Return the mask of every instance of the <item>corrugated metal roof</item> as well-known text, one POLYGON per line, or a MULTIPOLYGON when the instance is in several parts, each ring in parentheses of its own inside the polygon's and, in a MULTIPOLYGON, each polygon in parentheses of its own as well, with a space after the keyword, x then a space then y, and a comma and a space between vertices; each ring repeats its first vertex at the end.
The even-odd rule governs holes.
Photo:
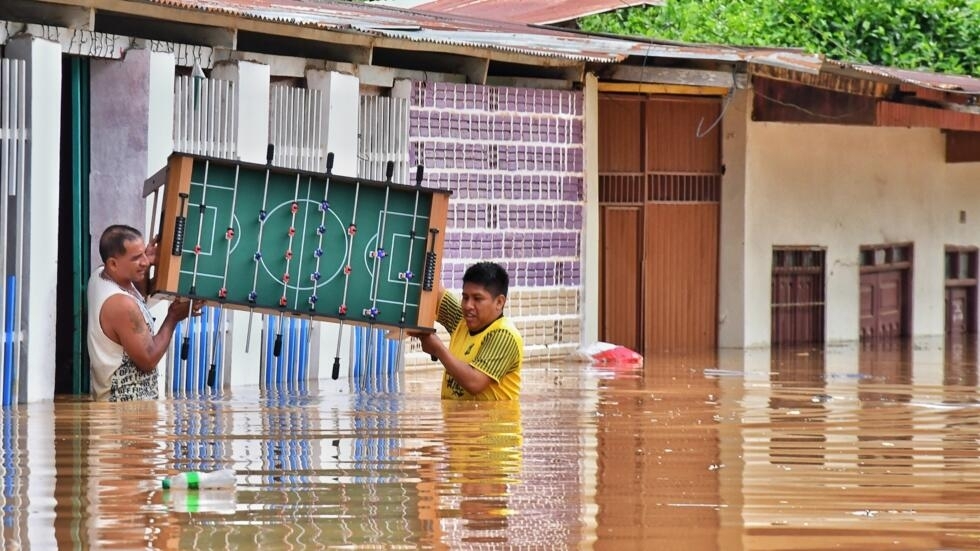
POLYGON ((945 74, 926 71, 919 71, 864 64, 852 64, 828 59, 827 64, 836 69, 851 69, 861 74, 896 83, 902 83, 945 92, 975 94, 980 94, 980 79, 967 76, 945 74))
MULTIPOLYGON (((884 82, 901 83, 945 91, 980 94, 980 79, 968 77, 841 62, 789 48, 752 48, 712 45, 681 44, 627 37, 604 36, 529 25, 454 15, 419 12, 375 4, 326 0, 142 0, 142 2, 204 12, 223 13, 245 18, 347 32, 354 32, 416 42, 485 49, 489 51, 508 52, 538 57, 602 63, 617 63, 632 57, 645 60, 658 58, 751 63, 813 74, 824 71, 861 77, 884 82)), ((598 4, 600 0, 581 0, 581 5, 598 4)), ((98 9, 99 0, 94 0, 94 7, 98 9)))
POLYGON ((379 4, 431 12, 467 16, 491 20, 514 21, 530 24, 552 24, 575 20, 585 16, 631 7, 652 5, 663 6, 667 0, 644 1, 640 0, 566 0, 562 1, 548 0, 383 0, 379 4))
POLYGON ((556 57, 579 61, 610 62, 621 60, 629 54, 630 43, 615 39, 534 27, 528 25, 420 12, 413 12, 397 8, 350 2, 331 2, 307 0, 146 0, 150 3, 197 11, 228 14, 246 18, 333 30, 347 30, 413 41, 465 47, 476 47, 542 57, 556 57))
POLYGON ((603 63, 621 62, 628 57, 704 60, 726 62, 748 61, 810 72, 818 70, 822 58, 789 49, 740 48, 721 46, 669 43, 606 35, 599 35, 461 16, 411 11, 393 7, 361 3, 306 0, 145 0, 151 3, 198 11, 224 13, 246 18, 334 30, 347 30, 412 41, 464 47, 475 47, 534 56, 603 63))

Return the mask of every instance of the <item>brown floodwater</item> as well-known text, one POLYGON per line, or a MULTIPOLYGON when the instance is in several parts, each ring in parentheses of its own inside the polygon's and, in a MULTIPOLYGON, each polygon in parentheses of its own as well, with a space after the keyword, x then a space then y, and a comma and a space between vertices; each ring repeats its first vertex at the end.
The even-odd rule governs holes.
POLYGON ((438 372, 409 373, 399 394, 358 395, 324 382, 319 389, 275 392, 246 387, 213 398, 105 405, 71 398, 2 410, 0 457, 3 549, 72 549, 400 549, 543 548, 733 550, 818 549, 963 549, 980 547, 980 418, 976 342, 887 342, 861 348, 758 350, 648 358, 643 369, 556 362, 526 365, 524 394, 520 403, 457 403, 438 400, 438 372), (163 491, 160 480, 178 471, 235 468, 238 484, 233 490, 163 491))

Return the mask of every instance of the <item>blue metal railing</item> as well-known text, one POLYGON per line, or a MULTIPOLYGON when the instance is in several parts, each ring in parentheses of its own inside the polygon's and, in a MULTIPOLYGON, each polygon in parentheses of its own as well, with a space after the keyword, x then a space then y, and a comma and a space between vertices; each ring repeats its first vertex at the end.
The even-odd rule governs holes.
MULTIPOLYGON (((218 307, 204 307, 200 316, 178 323, 171 347, 171 378, 166 385, 173 396, 193 396, 219 392, 225 386, 226 370, 223 331, 224 319, 218 307), (186 338, 188 351, 186 359, 181 359, 181 349, 186 338)), ((318 359, 310 357, 312 320, 290 316, 262 315, 263 322, 260 379, 254 382, 267 389, 307 389, 313 372, 310 364, 318 359), (276 356, 276 340, 281 342, 276 356)), ((349 370, 352 390, 371 393, 384 392, 397 392, 400 388, 400 371, 402 367, 402 341, 386 338, 387 330, 355 326, 351 330, 354 338, 349 370)))
POLYGON ((266 388, 306 389, 310 378, 309 353, 311 320, 287 316, 283 320, 280 316, 268 315, 265 319, 263 367, 262 385, 266 388), (275 355, 277 339, 280 340, 279 355, 275 355))
POLYGON ((385 338, 388 330, 363 327, 353 327, 354 342, 351 372, 352 379, 351 384, 354 389, 364 392, 397 392, 400 386, 399 381, 399 371, 401 367, 402 341, 385 338))
POLYGON ((221 334, 223 321, 220 307, 202 307, 201 315, 178 323, 171 346, 172 377, 168 385, 171 393, 175 396, 203 395, 216 392, 223 387, 224 379, 223 339, 221 334), (181 358, 185 340, 187 344, 187 358, 181 358))
POLYGON ((14 388, 17 365, 14 356, 14 342, 18 337, 15 325, 16 287, 16 277, 8 276, 5 288, 6 301, 3 316, 3 349, 2 382, 2 406, 6 407, 12 405, 16 397, 16 393, 14 388))

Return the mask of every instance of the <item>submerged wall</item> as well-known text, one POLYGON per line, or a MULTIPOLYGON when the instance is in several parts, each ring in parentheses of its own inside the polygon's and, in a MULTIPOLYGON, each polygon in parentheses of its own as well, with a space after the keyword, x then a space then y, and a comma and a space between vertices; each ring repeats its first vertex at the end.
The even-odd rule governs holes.
POLYGON ((861 245, 910 242, 913 246, 911 329, 915 337, 938 336, 944 333, 944 249, 945 245, 980 246, 980 163, 950 165, 945 163, 945 141, 940 129, 856 127, 827 124, 752 123, 744 97, 729 117, 744 116, 747 122, 726 127, 726 185, 722 233, 722 282, 731 275, 737 282, 721 285, 721 346, 736 347, 769 346, 772 246, 817 246, 826 248, 826 342, 856 341, 859 336, 859 249, 861 245), (744 167, 736 156, 744 140, 744 167), (744 273, 735 272, 741 263, 744 273))
POLYGON ((447 289, 461 289, 464 269, 481 259, 501 262, 511 276, 511 291, 506 312, 513 318, 524 336, 527 357, 561 357, 578 347, 581 331, 582 264, 584 200, 584 105, 582 92, 417 81, 412 88, 410 117, 411 163, 425 165, 425 185, 453 190, 448 218, 442 279, 447 289))

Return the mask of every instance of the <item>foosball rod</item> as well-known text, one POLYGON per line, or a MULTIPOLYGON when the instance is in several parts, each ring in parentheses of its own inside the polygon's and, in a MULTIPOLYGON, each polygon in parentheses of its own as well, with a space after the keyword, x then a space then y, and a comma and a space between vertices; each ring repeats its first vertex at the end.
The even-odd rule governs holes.
POLYGON ((267 158, 262 205, 259 215, 259 225, 257 249, 254 258, 253 286, 251 291, 248 296, 248 301, 250 305, 249 312, 249 319, 247 324, 247 328, 245 352, 248 353, 251 339, 251 331, 254 314, 254 308, 257 297, 257 292, 256 288, 257 284, 258 266, 261 259, 261 245, 266 214, 266 206, 272 161, 274 156, 274 144, 269 143, 267 147, 267 158))
MULTIPOLYGON (((414 253, 414 244, 416 237, 416 230, 418 206, 421 190, 421 184, 423 176, 423 165, 418 165, 416 175, 414 204, 409 235, 409 246, 408 257, 406 265, 406 270, 402 276, 404 283, 402 309, 399 322, 398 347, 398 370, 404 369, 404 335, 406 319, 408 294, 409 284, 414 275, 411 269, 411 264, 414 253)), ((430 356, 435 362, 435 356, 430 356)))
POLYGON ((228 226, 225 234, 226 240, 226 255, 221 287, 218 293, 219 302, 218 307, 218 323, 214 334, 212 359, 208 379, 208 386, 213 389, 216 383, 216 361, 219 339, 223 329, 221 325, 223 318, 223 306, 227 296, 227 283, 232 243, 234 236, 234 215, 237 198, 240 170, 240 165, 236 164, 235 171, 232 194, 232 198, 228 226))
POLYGON ((292 249, 292 245, 295 234, 295 225, 296 215, 298 211, 298 195, 301 176, 297 173, 294 191, 294 198, 291 207, 291 219, 288 234, 287 250, 285 254, 286 262, 286 267, 285 272, 282 278, 283 283, 282 294, 280 298, 280 307, 279 326, 275 339, 273 349, 273 357, 279 358, 282 351, 282 341, 285 325, 285 311, 288 301, 286 294, 288 290, 288 284, 290 280, 289 270, 293 256, 292 249))
POLYGON ((339 377, 340 361, 340 349, 344 322, 347 312, 347 299, 349 287, 350 275, 352 271, 351 260, 354 239, 357 231, 356 222, 357 207, 359 199, 360 184, 360 180, 355 181, 355 191, 351 217, 351 223, 348 228, 348 238, 345 254, 345 262, 344 267, 345 279, 342 300, 338 313, 340 320, 340 325, 337 338, 337 346, 332 371, 332 379, 336 381, 339 377))
MULTIPOLYGON (((388 215, 390 192, 394 171, 394 162, 389 160, 386 164, 385 194, 380 227, 378 233, 378 244, 375 256, 374 270, 372 276, 372 290, 370 296, 372 302, 371 313, 369 320, 369 334, 370 338, 368 350, 371 351, 381 345, 375 334, 373 323, 376 319, 378 314, 377 303, 378 286, 380 279, 380 273, 382 269, 382 263, 386 255, 384 248, 384 233, 386 228, 388 215)), ((372 362, 372 368, 371 372, 377 375, 377 380, 382 386, 386 386, 386 376, 387 370, 386 365, 388 361, 387 354, 381 353, 380 362, 377 362, 379 355, 376 351, 371 354, 372 362)))
MULTIPOLYGON (((318 285, 320 277, 320 263, 323 252, 323 236, 325 232, 326 215, 329 208, 329 192, 334 161, 334 156, 333 152, 328 152, 326 160, 326 172, 324 194, 320 207, 321 213, 321 218, 320 225, 317 230, 318 234, 318 242, 316 252, 316 264, 312 278, 313 289, 310 299, 310 312, 315 311, 316 307, 318 289, 318 285)), ((313 317, 311 313, 306 344, 306 352, 307 361, 309 362, 313 328, 313 317)))
MULTIPOLYGON (((194 298, 193 297, 196 293, 196 284, 201 248, 200 244, 203 233, 204 218, 206 209, 206 199, 210 160, 205 160, 204 176, 202 186, 202 194, 199 206, 198 232, 194 250, 194 268, 193 266, 191 285, 189 291, 190 298, 189 309, 190 315, 193 315, 194 298)), ((194 325, 192 319, 188 325, 188 335, 185 335, 181 350, 181 360, 186 361, 189 354, 189 340, 190 326, 194 325)))

